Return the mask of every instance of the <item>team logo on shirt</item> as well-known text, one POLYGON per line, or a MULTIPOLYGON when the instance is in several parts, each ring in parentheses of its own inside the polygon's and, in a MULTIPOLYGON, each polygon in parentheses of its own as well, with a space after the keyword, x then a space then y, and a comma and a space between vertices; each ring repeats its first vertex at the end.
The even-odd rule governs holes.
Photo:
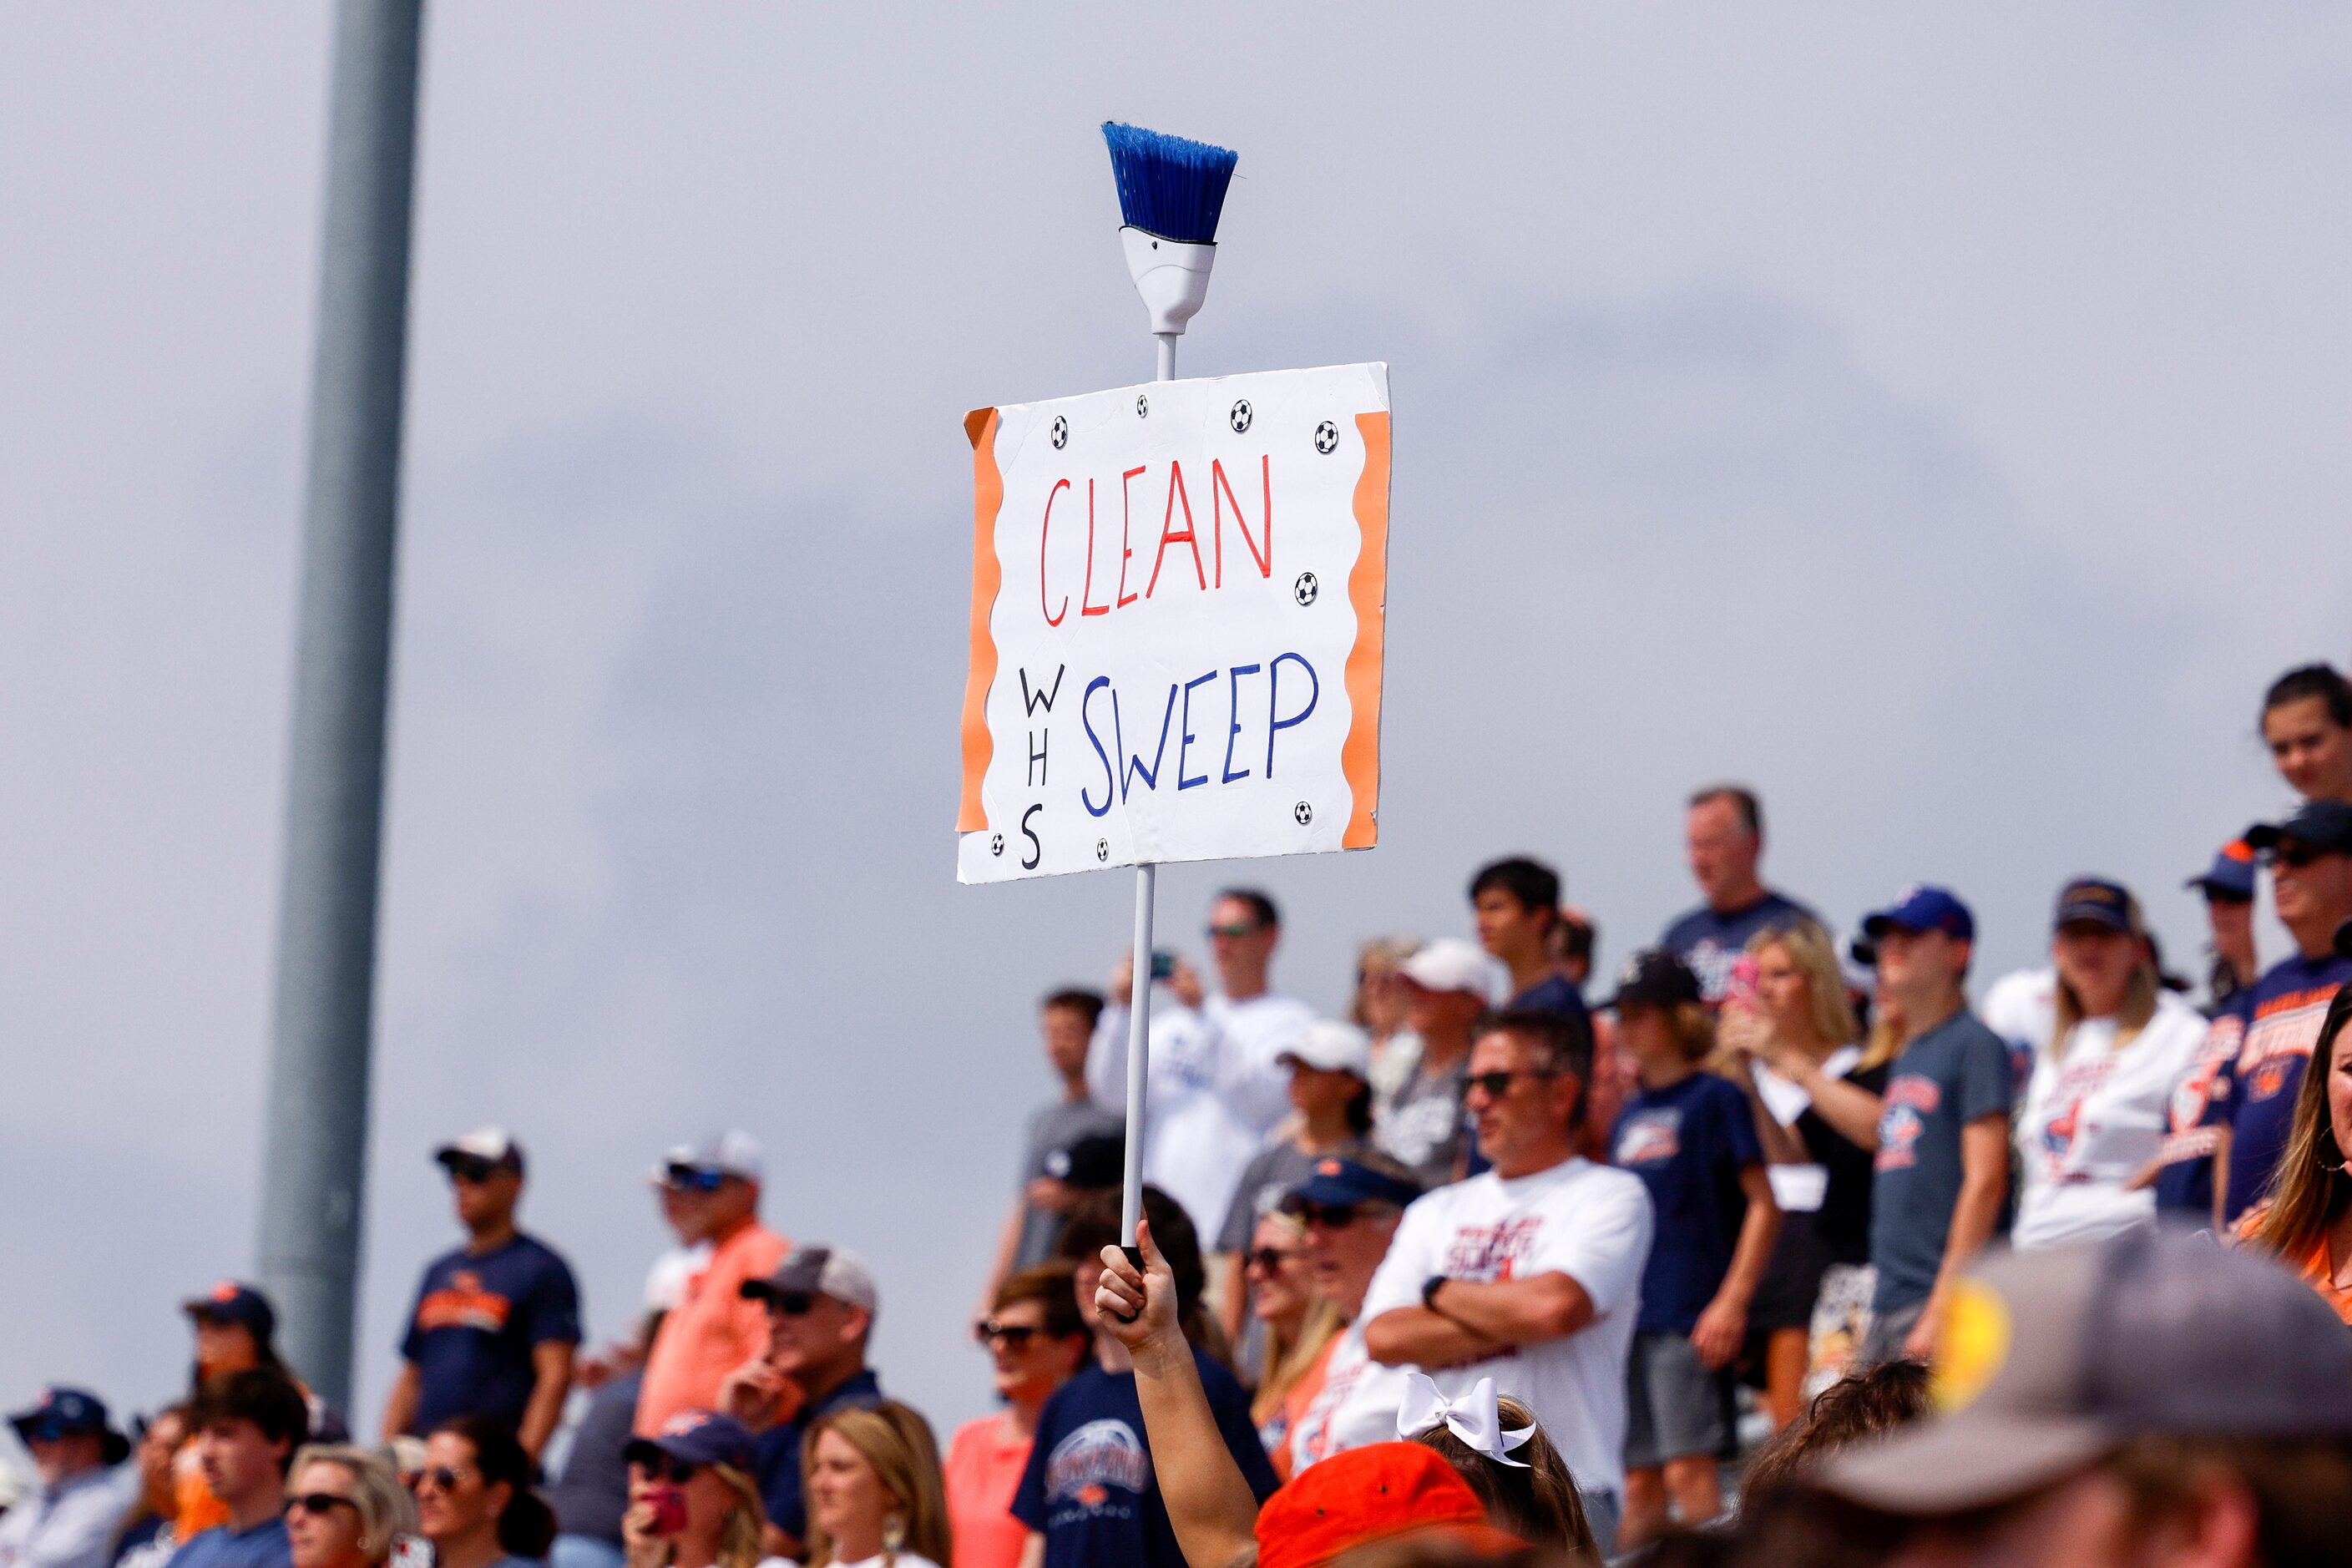
POLYGON ((1680 1107, 1664 1107, 1642 1110, 1628 1117, 1617 1138, 1613 1163, 1622 1167, 1672 1161, 1681 1151, 1679 1133, 1683 1115, 1680 1107))
POLYGON ((1457 1229, 1447 1249, 1441 1272, 1452 1279, 1479 1281, 1507 1280, 1513 1278, 1516 1262, 1531 1251, 1543 1222, 1539 1216, 1524 1216, 1492 1226, 1465 1226, 1457 1229))
POLYGON ((2243 1020, 2235 1014, 2224 1014, 2213 1021, 2189 1070, 2176 1087, 2169 1102, 2170 1129, 2182 1133, 2201 1124, 2209 1107, 2228 1095, 2228 1080, 2220 1079, 2221 1069, 2237 1055, 2244 1031, 2243 1020))
POLYGON ((1083 1513, 1102 1510, 1109 1500, 1110 1489, 1139 1495, 1152 1485, 1150 1457, 1128 1423, 1115 1418, 1101 1418, 1083 1424, 1055 1445, 1049 1457, 1045 1478, 1047 1500, 1055 1504, 1074 1504, 1083 1513))
POLYGON ((1941 1088, 1933 1079, 1915 1074, 1897 1077, 1888 1086, 1879 1129, 1879 1149, 1874 1164, 1876 1172, 1911 1168, 1917 1163, 1916 1145, 1925 1127, 1925 1116, 1933 1113, 1941 1103, 1941 1088))
POLYGON ((415 1327, 425 1331, 447 1328, 463 1328, 495 1333, 503 1330, 513 1310, 510 1298, 485 1289, 478 1273, 462 1268, 454 1273, 447 1287, 427 1293, 418 1304, 415 1327))

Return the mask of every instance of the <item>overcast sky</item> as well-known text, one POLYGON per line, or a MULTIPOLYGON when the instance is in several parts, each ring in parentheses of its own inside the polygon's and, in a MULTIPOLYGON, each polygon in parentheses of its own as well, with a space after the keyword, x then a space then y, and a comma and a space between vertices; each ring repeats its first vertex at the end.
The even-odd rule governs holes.
MULTIPOLYGON (((1985 975, 2033 960, 2060 881, 2095 869, 2141 889, 2175 958, 2194 968, 2202 915, 2179 880, 2283 795, 2253 731, 2261 686, 2287 664, 2351 653, 2344 500, 2352 490, 2352 20, 2337 6, 1628 7, 1504 20, 1434 6, 936 7, 462 2, 429 16, 359 1411, 372 1433, 416 1268, 456 1236, 430 1145, 486 1121, 514 1126, 534 1159, 525 1221, 573 1259, 594 1337, 621 1329, 661 1233, 640 1174, 660 1147, 740 1121, 768 1144, 773 1224, 865 1252, 883 1282, 878 1366, 943 1424, 985 1407, 984 1360, 959 1332, 1011 1186, 1020 1115, 1045 1091, 1029 1008, 1050 984, 1100 976, 1125 936, 1126 874, 965 889, 952 876, 971 528, 965 409, 1145 380, 1151 349, 1121 262, 1100 120, 1122 117, 1239 149, 1214 288, 1182 351, 1187 374, 1385 359, 1397 432, 1381 849, 1168 874, 1161 919, 1198 957, 1203 902, 1221 879, 1263 883, 1290 917, 1277 984, 1336 1008, 1360 937, 1463 931, 1468 871, 1515 849, 1556 859, 1615 964, 1694 896, 1679 855, 1682 795, 1723 774, 1764 791, 1772 879, 1845 927, 1907 879, 1947 880, 1978 907, 1985 975)), ((180 1297, 252 1265, 328 51, 324 5, 79 4, 0 9, 0 1260, 15 1285, 0 1340, 0 1405, 66 1380, 144 1408, 185 1377, 180 1297)))

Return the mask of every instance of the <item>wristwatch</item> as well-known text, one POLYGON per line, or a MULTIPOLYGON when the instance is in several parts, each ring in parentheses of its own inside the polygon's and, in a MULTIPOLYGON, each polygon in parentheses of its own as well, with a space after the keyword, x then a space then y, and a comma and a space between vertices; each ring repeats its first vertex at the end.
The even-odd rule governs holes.
POLYGON ((1421 1291, 1421 1300, 1424 1308, 1433 1311, 1437 1310, 1434 1299, 1441 1287, 1451 1282, 1450 1277, 1441 1274, 1433 1274, 1425 1280, 1421 1291))

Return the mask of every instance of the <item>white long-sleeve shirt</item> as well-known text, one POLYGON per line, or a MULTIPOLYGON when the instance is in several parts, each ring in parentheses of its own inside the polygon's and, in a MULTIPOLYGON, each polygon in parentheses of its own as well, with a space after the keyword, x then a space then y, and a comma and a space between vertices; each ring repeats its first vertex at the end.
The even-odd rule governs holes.
POLYGON ((129 1510, 140 1493, 138 1467, 128 1463, 85 1471, 54 1487, 45 1485, 10 1509, 0 1521, 0 1568, 107 1568, 129 1510))
MULTIPOLYGON (((1181 1203, 1203 1239, 1214 1238, 1244 1169, 1289 1109, 1286 1074, 1276 1058, 1304 1034, 1314 1015, 1300 1002, 1267 994, 1238 1003, 1213 996, 1197 1011, 1184 1006, 1166 985, 1154 987, 1150 1020, 1143 1171, 1145 1179, 1181 1203)), ((1116 1112, 1125 1106, 1129 1009, 1115 1002, 1103 1010, 1089 1051, 1086 1074, 1094 1101, 1116 1112)))

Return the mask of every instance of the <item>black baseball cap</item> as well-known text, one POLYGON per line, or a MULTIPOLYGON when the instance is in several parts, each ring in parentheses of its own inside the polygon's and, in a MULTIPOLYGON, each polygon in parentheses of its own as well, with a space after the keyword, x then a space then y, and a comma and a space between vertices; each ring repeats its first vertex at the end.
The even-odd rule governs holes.
POLYGON ((199 1322, 246 1327, 258 1344, 268 1345, 274 1335, 276 1317, 272 1304, 263 1293, 252 1286, 233 1280, 223 1280, 205 1295, 183 1301, 181 1310, 191 1319, 199 1322))
POLYGON ((2352 854, 2352 804, 2325 799, 2305 800, 2290 816, 2278 823, 2254 825, 2243 836, 2244 841, 2256 851, 2273 850, 2283 840, 2291 838, 2324 851, 2352 854))
POLYGON ((2352 1336, 2317 1293, 2267 1256, 2179 1227, 2142 1226, 2102 1242, 1994 1256, 1959 1281, 1943 1327, 1930 1392, 1938 1417, 1826 1462, 1817 1482, 1826 1490, 1883 1513, 1933 1517, 1998 1505, 2062 1479, 2140 1436, 2337 1438, 2352 1433, 2352 1336))
POLYGON ((1662 950, 1648 950, 1633 955, 1621 971, 1616 992, 1612 997, 1595 1005, 1601 1009, 1616 1009, 1630 1005, 1667 1006, 1702 1002, 1704 994, 1696 975, 1678 956, 1662 950))
POLYGON ((1078 1191, 1097 1191, 1119 1188, 1124 1177, 1125 1139, 1118 1133, 1091 1133, 1078 1138, 1066 1147, 1049 1152, 1045 1161, 1045 1173, 1078 1191))

